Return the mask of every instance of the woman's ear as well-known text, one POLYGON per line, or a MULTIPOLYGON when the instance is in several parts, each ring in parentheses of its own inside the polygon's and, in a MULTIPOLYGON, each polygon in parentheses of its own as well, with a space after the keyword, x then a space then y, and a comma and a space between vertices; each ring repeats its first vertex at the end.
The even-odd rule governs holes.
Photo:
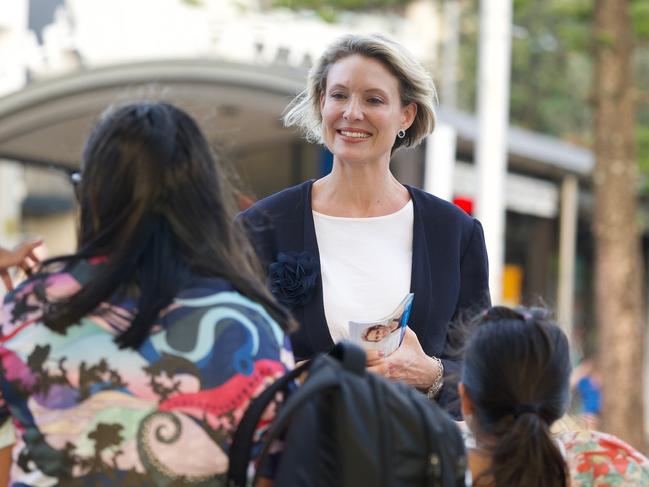
POLYGON ((417 103, 412 102, 402 107, 402 119, 401 128, 404 130, 406 130, 411 126, 415 119, 417 112, 417 103))
POLYGON ((472 416, 474 411, 474 407, 472 402, 469 396, 463 383, 461 381, 458 385, 458 392, 460 399, 460 403, 462 414, 465 419, 468 417, 472 416))

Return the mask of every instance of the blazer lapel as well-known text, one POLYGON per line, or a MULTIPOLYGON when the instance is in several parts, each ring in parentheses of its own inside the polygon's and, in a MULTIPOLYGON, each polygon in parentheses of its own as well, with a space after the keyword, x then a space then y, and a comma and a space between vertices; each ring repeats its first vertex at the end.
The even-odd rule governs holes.
MULTIPOLYGON (((330 350, 334 345, 326 320, 325 315, 323 301, 322 274, 319 273, 312 299, 303 307, 303 321, 304 331, 308 339, 312 346, 314 353, 322 352, 330 350)), ((304 222, 303 229, 303 249, 313 255, 319 263, 320 259, 313 218, 311 200, 311 193, 313 182, 305 186, 303 193, 304 222)))
POLYGON ((427 321, 432 315, 433 297, 437 294, 432 290, 437 284, 432 277, 432 273, 429 247, 426 236, 426 222, 417 193, 413 191, 411 187, 406 185, 413 201, 414 220, 413 227, 413 244, 411 278, 411 292, 415 294, 410 319, 411 328, 418 334, 422 338, 429 328, 427 321))

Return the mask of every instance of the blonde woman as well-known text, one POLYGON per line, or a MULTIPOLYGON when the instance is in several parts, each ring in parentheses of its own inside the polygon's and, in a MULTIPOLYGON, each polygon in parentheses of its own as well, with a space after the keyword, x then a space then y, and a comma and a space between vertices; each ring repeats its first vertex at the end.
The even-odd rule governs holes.
POLYGON ((288 108, 284 120, 286 125, 301 127, 307 139, 322 144, 333 153, 333 170, 320 180, 306 182, 259 201, 240 216, 268 270, 272 290, 277 299, 291 309, 302 326, 291 338, 296 358, 303 361, 349 336, 349 320, 370 321, 390 314, 410 291, 415 296, 407 332, 401 347, 387 358, 374 351, 368 354, 368 365, 376 372, 418 388, 458 415, 460 409, 450 406, 458 396, 454 387, 444 387, 444 378, 457 369, 457 363, 444 357, 449 323, 465 308, 489 304, 487 257, 481 224, 453 205, 416 188, 401 184, 390 172, 390 156, 400 147, 414 147, 433 131, 435 120, 434 106, 435 88, 429 74, 401 45, 380 35, 348 35, 333 42, 310 71, 307 90, 296 98, 288 108))

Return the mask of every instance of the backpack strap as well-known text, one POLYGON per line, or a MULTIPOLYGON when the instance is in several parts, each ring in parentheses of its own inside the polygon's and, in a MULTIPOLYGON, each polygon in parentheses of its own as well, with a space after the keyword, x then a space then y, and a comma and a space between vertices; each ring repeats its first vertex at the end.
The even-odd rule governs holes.
POLYGON ((228 486, 237 487, 245 487, 246 479, 254 433, 262 415, 266 408, 279 392, 286 392, 290 384, 294 382, 299 376, 310 367, 312 361, 308 361, 279 378, 250 403, 235 432, 229 451, 228 486))
MULTIPOLYGON (((315 368, 319 369, 317 374, 311 374, 300 388, 291 395, 290 401, 284 404, 276 417, 270 430, 264 440, 264 446, 258 458, 258 463, 262 466, 266 457, 273 442, 281 436, 291 419, 294 413, 308 401, 317 396, 326 390, 333 389, 339 386, 340 382, 339 376, 334 368, 329 366, 321 367, 316 364, 315 368)), ((326 356, 322 356, 313 360, 322 361, 330 361, 331 359, 326 356)), ((257 483, 257 475, 256 473, 252 486, 257 483)))
POLYGON ((366 371, 366 355, 363 349, 349 341, 341 341, 330 350, 329 355, 337 359, 345 369, 360 376, 364 376, 366 371))
MULTIPOLYGON (((319 356, 286 374, 271 385, 250 403, 234 435, 229 454, 228 487, 244 487, 246 483, 247 471, 250 460, 253 436, 262 414, 268 405, 280 391, 286 391, 289 385, 315 362, 331 360, 324 356, 319 356)), ((264 446, 257 462, 261 465, 268 452, 270 445, 280 436, 293 413, 309 399, 323 391, 337 386, 340 380, 334 373, 327 373, 318 366, 319 374, 311 374, 308 378, 296 391, 292 393, 290 402, 284 404, 280 409, 264 441, 264 446)), ((365 374, 366 359, 364 350, 349 342, 341 342, 333 347, 329 353, 334 360, 339 361, 346 370, 361 376, 365 374)))

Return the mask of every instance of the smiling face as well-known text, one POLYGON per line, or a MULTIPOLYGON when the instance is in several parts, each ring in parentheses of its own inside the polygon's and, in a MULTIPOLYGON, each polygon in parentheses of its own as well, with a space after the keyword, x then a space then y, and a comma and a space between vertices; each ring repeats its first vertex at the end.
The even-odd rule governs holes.
POLYGON ((401 100, 398 80, 380 61, 359 55, 352 55, 339 60, 330 67, 327 77, 325 90, 321 96, 320 105, 322 117, 322 136, 326 145, 338 161, 372 163, 389 160, 397 133, 402 129, 406 130, 413 122, 417 109, 414 103, 403 106, 401 100))
POLYGON ((366 330, 364 337, 363 337, 365 341, 370 342, 379 342, 384 338, 389 335, 390 331, 389 327, 384 325, 374 325, 366 330))

